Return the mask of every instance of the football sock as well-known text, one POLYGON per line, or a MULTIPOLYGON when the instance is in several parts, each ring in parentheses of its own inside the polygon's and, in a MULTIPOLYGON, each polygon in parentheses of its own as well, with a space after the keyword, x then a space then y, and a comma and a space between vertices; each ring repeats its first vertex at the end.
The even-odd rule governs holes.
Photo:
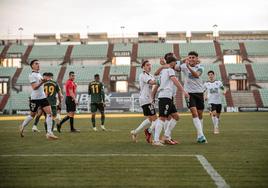
POLYGON ((218 128, 219 126, 219 118, 215 116, 215 127, 218 128))
POLYGON ((203 123, 203 119, 200 119, 201 125, 202 125, 202 129, 203 131, 203 126, 204 128, 203 123))
POLYGON ((149 120, 150 119, 146 119, 134 130, 135 134, 137 134, 146 126, 151 123, 149 120))
POLYGON ((154 140, 155 142, 159 142, 159 138, 163 127, 165 122, 163 122, 163 121, 159 119, 156 124, 155 127, 155 131, 154 140))
POLYGON ((51 131, 52 127, 52 119, 51 114, 47 114, 46 120, 47 128, 47 133, 52 134, 54 133, 51 131))
POLYGON ((165 136, 169 139, 173 138, 171 136, 172 131, 176 125, 177 121, 176 120, 172 118, 169 123, 167 129, 167 131, 165 131, 165 136))
POLYGON ((61 125, 68 120, 69 120, 70 117, 68 115, 66 116, 61 120, 60 125, 61 125))
POLYGON ((103 112, 101 115, 101 125, 104 125, 105 120, 105 116, 103 112))
POLYGON ((74 130, 74 117, 70 117, 70 129, 73 130, 74 130))
POLYGON ((96 122, 95 115, 92 115, 91 122, 92 120, 92 126, 95 127, 96 127, 96 122))
POLYGON ((52 132, 54 130, 55 122, 54 118, 52 121, 52 132))
POLYGON ((39 122, 41 116, 36 116, 34 121, 34 125, 37 126, 39 122))
POLYGON ((193 118, 193 122, 195 127, 196 127, 197 132, 197 136, 198 138, 202 136, 204 136, 202 129, 202 125, 200 120, 197 116, 196 118, 193 118))
POLYGON ((23 120, 22 127, 26 127, 33 118, 31 117, 33 116, 28 115, 24 121, 23 120))
POLYGON ((155 128, 156 122, 157 124, 158 119, 154 121, 152 121, 151 125, 148 129, 148 132, 152 134, 152 133, 155 128))

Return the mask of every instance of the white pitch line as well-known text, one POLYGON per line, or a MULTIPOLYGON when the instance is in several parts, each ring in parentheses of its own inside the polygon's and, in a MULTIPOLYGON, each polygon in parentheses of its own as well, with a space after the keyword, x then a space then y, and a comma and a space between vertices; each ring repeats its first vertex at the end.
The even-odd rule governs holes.
POLYGON ((223 178, 213 167, 203 155, 196 155, 196 157, 206 171, 210 176, 215 183, 218 188, 230 188, 230 187, 223 178))

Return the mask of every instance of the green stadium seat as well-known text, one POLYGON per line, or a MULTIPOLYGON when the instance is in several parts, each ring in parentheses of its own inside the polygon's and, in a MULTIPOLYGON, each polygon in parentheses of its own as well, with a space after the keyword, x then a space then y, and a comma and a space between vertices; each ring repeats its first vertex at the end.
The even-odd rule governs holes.
POLYGON ((163 43, 142 43, 138 45, 138 57, 141 58, 158 58, 163 57, 166 53, 173 52, 173 44, 163 43))
POLYGON ((262 100, 264 107, 268 107, 268 89, 259 89, 262 100))
POLYGON ((71 66, 67 66, 67 68, 64 77, 64 82, 69 79, 69 75, 68 75, 70 71, 74 71, 76 75, 76 79, 75 82, 82 83, 88 83, 93 80, 94 80, 94 76, 95 74, 99 74, 100 75, 100 79, 102 80, 103 72, 103 67, 102 65, 98 65, 84 66, 73 65, 71 66))
POLYGON ((0 75, 3 76, 10 76, 12 78, 14 74, 15 73, 17 68, 9 67, 0 67, 0 75))
POLYGON ((93 44, 91 45, 75 45, 72 52, 71 57, 72 58, 78 58, 84 59, 88 58, 90 59, 97 58, 95 59, 105 58, 107 57, 108 45, 106 44, 93 44))
POLYGON ((268 54, 268 41, 246 41, 244 42, 248 55, 251 56, 267 56, 268 54))
POLYGON ((68 45, 50 45, 38 46, 34 45, 32 50, 29 56, 29 59, 61 59, 63 60, 67 49, 68 47, 68 45))
POLYGON ((267 81, 268 79, 268 64, 260 64, 254 63, 253 65, 252 63, 252 67, 256 80, 259 81, 267 81))
POLYGON ((215 57, 216 55, 215 48, 213 43, 180 43, 179 46, 180 50, 180 54, 182 57, 186 57, 190 51, 196 51, 199 55, 201 57, 215 57))
POLYGON ((21 53, 23 55, 25 52, 27 48, 27 46, 21 45, 17 45, 13 44, 15 45, 11 45, 9 48, 7 53, 21 53))
POLYGON ((239 42, 237 41, 221 41, 218 43, 220 43, 222 51, 225 50, 233 50, 238 49, 239 50, 240 49, 239 44, 239 42))
POLYGON ((29 110, 29 104, 28 100, 30 96, 30 93, 28 92, 21 91, 23 92, 15 93, 17 92, 12 92, 8 101, 6 105, 5 106, 4 110, 14 109, 19 110, 29 110))
POLYGON ((121 74, 128 75, 129 77, 130 73, 130 66, 128 65, 111 65, 110 68, 110 75, 123 75, 121 74))
POLYGON ((114 51, 130 51, 131 53, 132 49, 132 44, 127 43, 127 44, 120 43, 116 43, 114 46, 113 52, 114 51))
POLYGON ((225 64, 226 69, 227 73, 227 74, 238 73, 247 73, 245 66, 245 64, 225 64))

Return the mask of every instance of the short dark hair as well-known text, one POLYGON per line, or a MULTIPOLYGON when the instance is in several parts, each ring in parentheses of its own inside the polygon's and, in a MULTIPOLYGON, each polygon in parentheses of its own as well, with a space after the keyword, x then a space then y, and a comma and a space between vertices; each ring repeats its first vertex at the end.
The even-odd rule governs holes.
POLYGON ((73 72, 75 71, 70 71, 69 74, 69 76, 75 73, 73 72))
POLYGON ((209 75, 211 72, 214 76, 215 75, 214 71, 210 70, 210 72, 209 70, 207 74, 209 75))
POLYGON ((174 53, 170 52, 166 54, 165 53, 164 60, 165 58, 166 62, 169 57, 174 57, 174 53))
POLYGON ((47 76, 52 77, 53 77, 53 73, 49 72, 48 72, 47 76))
POLYGON ((177 59, 173 56, 169 56, 171 57, 167 57, 166 63, 169 64, 170 64, 170 63, 175 61, 176 63, 177 59))
POLYGON ((191 55, 198 57, 198 53, 194 51, 190 51, 188 54, 188 56, 191 55))
POLYGON ((49 73, 45 72, 44 71, 43 76, 48 76, 48 74, 49 73))
POLYGON ((145 65, 145 64, 149 62, 149 60, 144 60, 142 63, 141 67, 142 69, 145 65))
POLYGON ((99 77, 100 77, 99 74, 95 74, 94 77, 94 78, 99 77))
POLYGON ((31 61, 30 64, 30 65, 32 69, 32 65, 36 62, 39 60, 38 59, 35 59, 31 61))

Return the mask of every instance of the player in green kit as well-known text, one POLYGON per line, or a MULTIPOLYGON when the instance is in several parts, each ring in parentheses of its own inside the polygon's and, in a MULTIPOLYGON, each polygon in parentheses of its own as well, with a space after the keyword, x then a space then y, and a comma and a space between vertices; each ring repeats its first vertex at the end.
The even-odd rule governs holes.
POLYGON ((99 110, 101 114, 101 128, 104 132, 106 130, 104 126, 105 116, 104 114, 105 100, 104 88, 103 83, 100 82, 100 78, 98 74, 94 75, 94 81, 90 82, 89 85, 88 89, 88 93, 91 97, 91 102, 90 104, 92 116, 91 121, 92 119, 93 130, 97 132, 95 116, 98 109, 99 110))
POLYGON ((57 116, 57 94, 58 96, 59 102, 59 106, 61 106, 62 96, 61 90, 57 82, 53 80, 53 74, 51 73, 47 73, 47 77, 48 81, 44 84, 44 91, 47 96, 47 99, 51 107, 52 111, 53 125, 52 127, 54 128, 55 122, 55 120, 57 116))

